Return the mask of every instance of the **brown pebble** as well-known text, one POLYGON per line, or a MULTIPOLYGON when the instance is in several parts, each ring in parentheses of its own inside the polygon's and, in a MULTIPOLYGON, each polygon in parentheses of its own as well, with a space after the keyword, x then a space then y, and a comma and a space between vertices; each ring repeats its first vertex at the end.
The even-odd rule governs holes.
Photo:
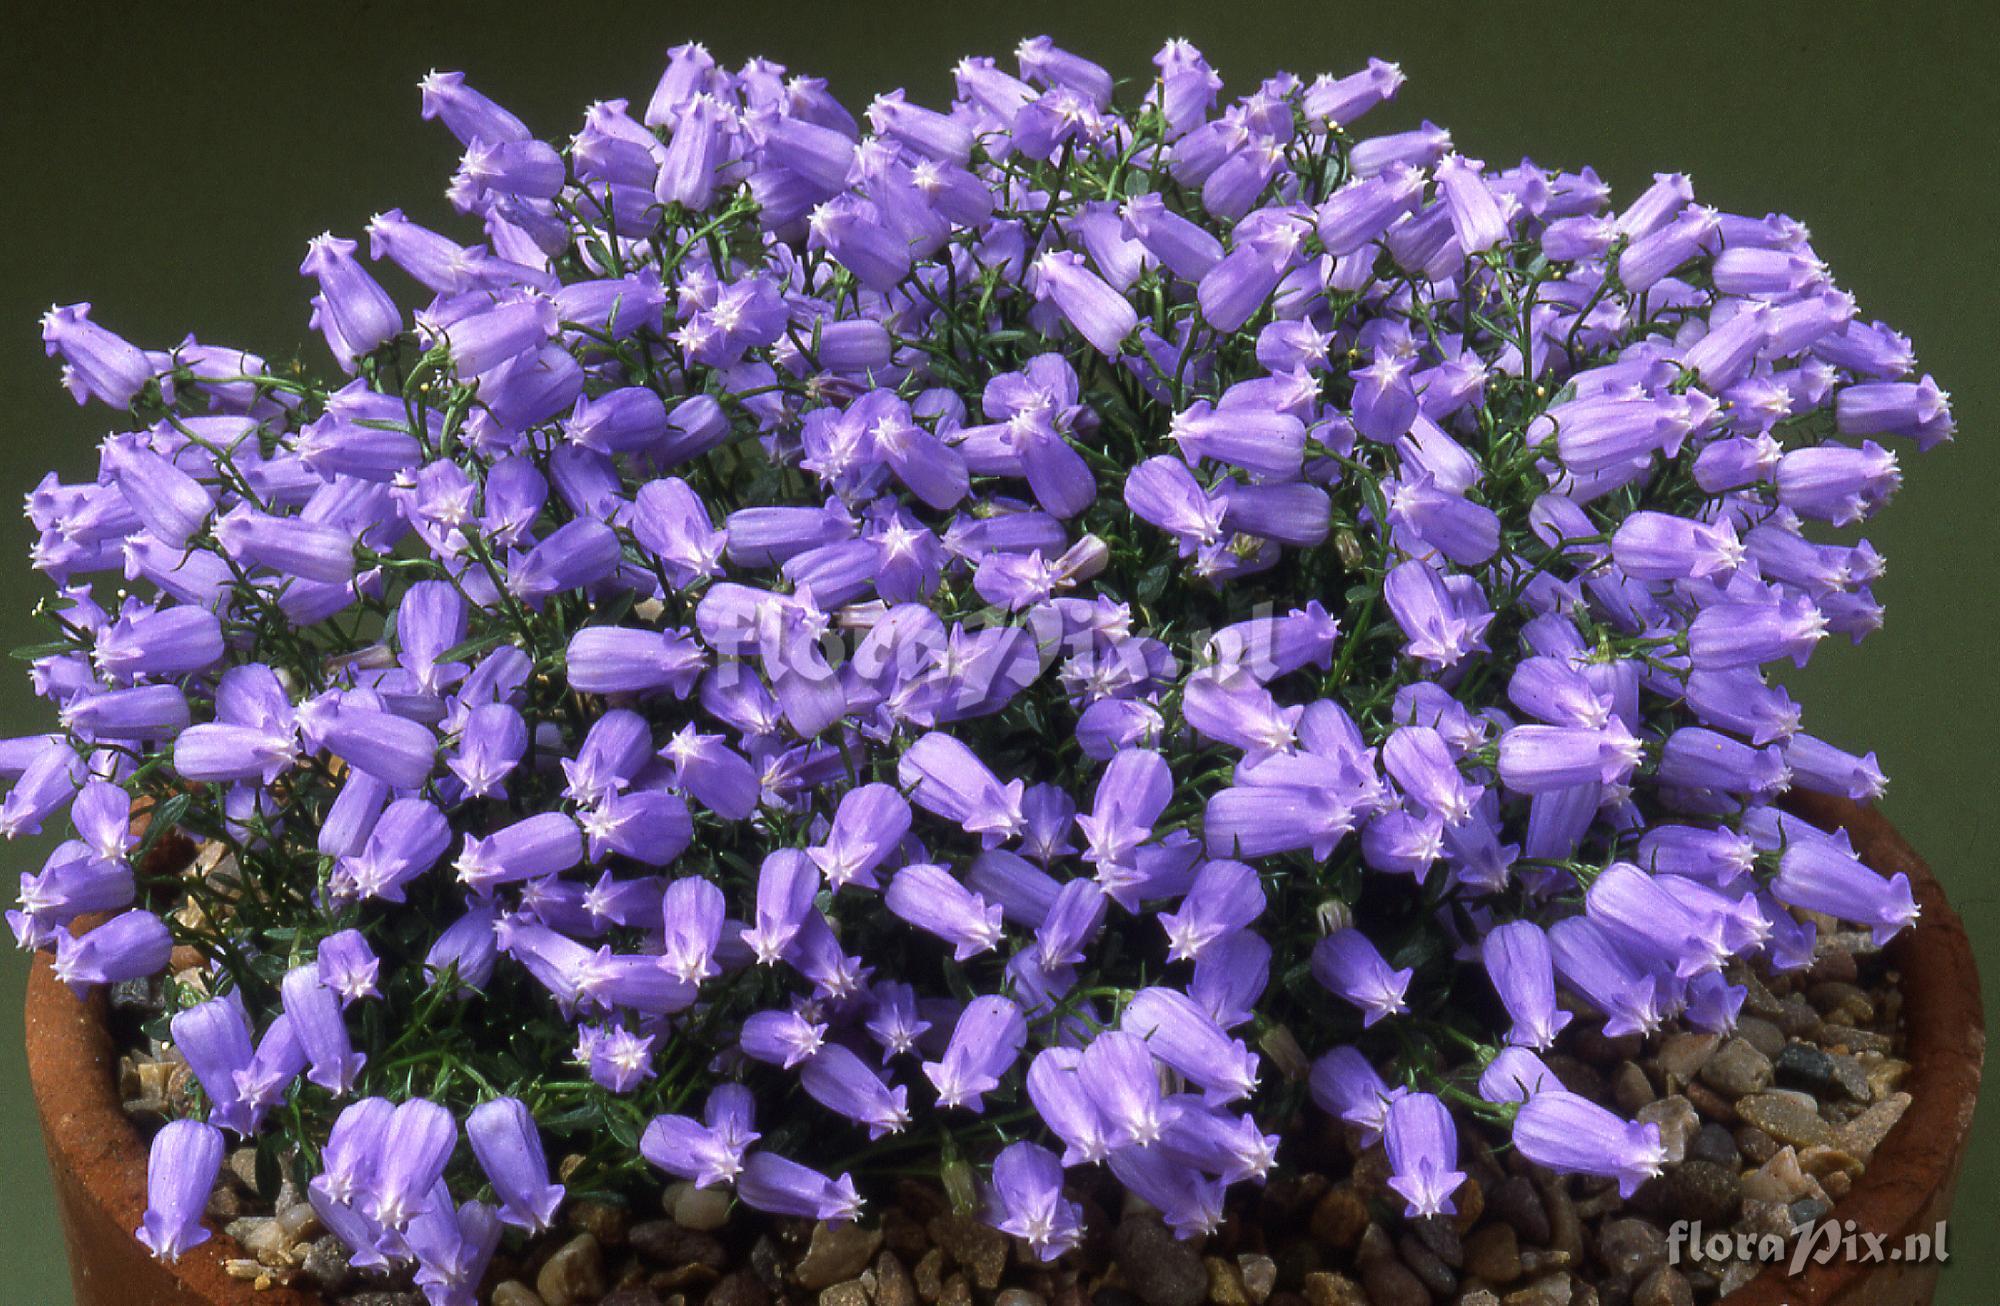
POLYGON ((694 1264, 720 1270, 727 1264, 727 1253, 721 1242, 710 1234, 686 1228, 671 1220, 663 1219, 639 1223, 628 1230, 628 1240, 631 1247, 642 1256, 659 1265, 671 1268, 694 1264))
POLYGON ((1779 1141, 1797 1146, 1828 1145, 1834 1142, 1833 1131, 1820 1118, 1810 1099, 1802 1100, 1795 1094, 1772 1092, 1745 1097, 1736 1104, 1736 1110, 1741 1119, 1779 1141))
POLYGON ((1455 1294, 1457 1287, 1457 1277, 1452 1268, 1419 1238, 1406 1231, 1398 1240, 1398 1250, 1404 1263, 1434 1295, 1447 1298, 1455 1294))
POLYGON ((1503 1285, 1513 1282, 1522 1272, 1518 1235, 1512 1226, 1504 1222, 1493 1222, 1476 1229, 1466 1242, 1464 1267, 1469 1275, 1493 1284, 1503 1285))
POLYGON ((1216 1306, 1250 1306, 1250 1300, 1237 1266, 1232 1262, 1219 1256, 1210 1255, 1202 1258, 1208 1279, 1208 1301, 1216 1306))
POLYGON ((909 1273, 893 1250, 884 1249, 877 1257, 873 1269, 875 1306, 916 1306, 917 1294, 909 1273))
POLYGON ((592 1201, 582 1201, 569 1206, 566 1215, 567 1222, 572 1228, 592 1234, 602 1247, 619 1247, 625 1244, 630 1222, 629 1215, 625 1207, 592 1201))
MULTIPOLYGON (((1312 1306, 1370 1306, 1369 1299, 1359 1284, 1341 1273, 1318 1271, 1306 1275, 1302 1284, 1304 1299, 1312 1306)), ((1273 1306, 1277 1306, 1277 1298, 1273 1297, 1273 1306)))
POLYGON ((1417 1274, 1398 1261, 1384 1259, 1367 1266, 1363 1272, 1362 1281, 1372 1306, 1430 1306, 1431 1294, 1417 1274))
POLYGON ((572 1306, 593 1301, 605 1292, 602 1252, 597 1239, 589 1233, 582 1233, 560 1246, 542 1267, 536 1278, 536 1290, 547 1306, 572 1306))
POLYGON ((865 1228, 854 1223, 830 1224, 821 1220, 813 1226, 806 1253, 794 1268, 792 1277, 799 1286, 809 1291, 819 1291, 854 1278, 868 1265, 882 1245, 883 1237, 880 1228, 865 1228))
POLYGON ((1772 1082, 1773 1068, 1770 1058, 1744 1038, 1734 1037, 1724 1042, 1699 1070, 1699 1081, 1731 1101, 1767 1088, 1772 1082))
POLYGON ((818 1306, 868 1306, 869 1300, 865 1287, 856 1279, 833 1284, 820 1291, 817 1298, 818 1306))
POLYGON ((1692 1289, 1685 1276, 1671 1266, 1663 1266, 1650 1274, 1639 1286, 1632 1299, 1633 1306, 1693 1306, 1694 1298, 1692 1289))
POLYGON ((492 1306, 546 1306, 539 1294, 526 1285, 517 1281, 509 1280, 499 1284, 494 1288, 491 1300, 492 1306))
POLYGON ((913 1282, 918 1296, 925 1302, 935 1302, 942 1292, 944 1255, 941 1249, 932 1248, 917 1261, 912 1271, 913 1282))
POLYGON ((1737 1114, 1732 1100, 1698 1081, 1687 1085, 1684 1090, 1687 1099, 1705 1119, 1727 1124, 1736 1121, 1737 1114))
POLYGON ((1244 1254, 1237 1257, 1239 1277, 1244 1286, 1245 1294, 1253 1306, 1260 1306, 1270 1298, 1277 1281, 1277 1265, 1271 1256, 1259 1254, 1244 1254))
POLYGON ((1489 1208, 1524 1240, 1531 1244, 1547 1244, 1551 1236, 1550 1221, 1544 1204, 1533 1183, 1525 1177, 1517 1175, 1507 1178, 1495 1188, 1489 1200, 1489 1208))
POLYGON ((1569 1306, 1573 1291, 1570 1276, 1564 1272, 1544 1276, 1525 1288, 1509 1294, 1503 1300, 1505 1306, 1569 1306))
POLYGON ((740 1271, 724 1276, 710 1291, 704 1301, 704 1306, 770 1306, 771 1293, 753 1272, 740 1271))
POLYGON ((1326 1192, 1315 1206, 1310 1219, 1310 1229, 1314 1237, 1334 1247, 1352 1247, 1358 1242, 1368 1225, 1370 1217, 1367 1207, 1350 1184, 1337 1184, 1326 1192))
POLYGON ((1630 1115, 1656 1099, 1657 1095, 1649 1079, 1639 1065, 1631 1061, 1625 1061, 1620 1064, 1613 1073, 1611 1084, 1613 1100, 1622 1112, 1630 1115))
POLYGON ((1912 1101, 1910 1094, 1898 1092, 1869 1108, 1840 1130, 1837 1142, 1841 1148, 1863 1162, 1871 1158, 1878 1146, 1904 1115, 1912 1101))
POLYGON ((1005 1269, 1010 1244, 1007 1235, 971 1215, 954 1214, 935 1218, 928 1222, 927 1231, 932 1241, 947 1252, 980 1288, 990 1290, 996 1288, 1005 1269))

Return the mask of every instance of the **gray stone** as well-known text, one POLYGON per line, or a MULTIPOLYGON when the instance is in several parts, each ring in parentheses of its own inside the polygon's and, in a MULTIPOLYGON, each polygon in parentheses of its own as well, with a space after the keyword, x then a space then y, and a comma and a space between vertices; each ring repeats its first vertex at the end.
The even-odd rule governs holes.
POLYGON ((1259 1306, 1268 1299, 1275 1288, 1277 1277, 1277 1267, 1275 1261, 1268 1255, 1246 1253, 1237 1258, 1238 1273, 1247 1297, 1253 1306, 1259 1306))
POLYGON ((994 1306, 1046 1306, 1045 1298, 1036 1292, 1021 1288, 1011 1288, 999 1293, 994 1299, 994 1306))
POLYGON ((1735 1032, 1737 1036, 1748 1042, 1767 1057, 1776 1058, 1786 1044, 1785 1034, 1773 1022, 1757 1016, 1744 1016, 1739 1019, 1735 1032))
POLYGON ((1659 1127, 1661 1141, 1667 1162, 1677 1162, 1684 1158, 1688 1144, 1702 1122, 1694 1106, 1686 1096, 1675 1094, 1643 1107, 1634 1113, 1635 1120, 1642 1124, 1654 1124, 1659 1127))
POLYGON ((1689 1161, 1669 1168, 1659 1177, 1648 1181, 1635 1196, 1635 1204, 1664 1218, 1694 1220, 1719 1226, 1734 1218, 1742 1200, 1742 1182, 1734 1169, 1701 1161, 1689 1161))
POLYGON ((1452 1268, 1419 1238, 1407 1232, 1398 1240, 1398 1250, 1404 1263, 1433 1295, 1446 1298, 1455 1294, 1457 1287, 1457 1277, 1452 1268))
POLYGON ((1208 1274, 1197 1251, 1175 1238, 1156 1216, 1132 1216, 1121 1222, 1113 1238, 1116 1259, 1129 1288, 1147 1306, 1196 1306, 1206 1298, 1208 1274))
POLYGON ((1787 1203, 1807 1193, 1811 1185, 1800 1164, 1794 1147, 1786 1146, 1777 1152, 1759 1168, 1742 1177, 1742 1190, 1745 1197, 1767 1202, 1787 1203))
POLYGON ((1819 1043, 1828 1048, 1842 1048, 1851 1053, 1873 1052, 1888 1053, 1893 1050, 1893 1041, 1886 1035, 1829 1022, 1819 1032, 1819 1043))
POLYGON ((600 1244, 592 1234, 581 1233, 562 1245, 543 1266, 536 1278, 536 1290, 547 1306, 577 1306, 581 1303, 593 1302, 605 1292, 603 1259, 600 1244))
POLYGON ((1701 1160, 1734 1168, 1740 1164, 1741 1155, 1737 1144, 1727 1127, 1711 1122, 1702 1126, 1689 1141, 1685 1153, 1686 1159, 1701 1160))
POLYGON ((1626 1217, 1606 1221, 1598 1231, 1597 1258, 1614 1274, 1632 1280, 1666 1262, 1667 1256, 1666 1239, 1659 1227, 1646 1220, 1626 1217))
POLYGON ((1733 1101, 1768 1087, 1772 1081, 1773 1067, 1771 1060, 1745 1039, 1738 1037, 1727 1040, 1702 1067, 1699 1073, 1701 1081, 1733 1101))
POLYGON ((301 1265, 302 1273, 323 1292, 331 1294, 344 1287, 353 1277, 349 1251, 339 1238, 329 1234, 314 1240, 308 1247, 301 1265))
POLYGON ((1534 1185, 1524 1176, 1516 1175, 1508 1178, 1495 1187, 1488 1197, 1488 1209, 1513 1229, 1521 1239, 1532 1245, 1546 1245, 1551 1239, 1551 1226, 1545 1206, 1534 1185))
POLYGON ((700 1189, 683 1180, 671 1186, 665 1195, 663 1205, 668 1216, 684 1228, 702 1232, 713 1232, 726 1224, 731 1201, 730 1192, 721 1188, 700 1189))
POLYGON ((818 1291, 857 1277, 882 1246, 882 1234, 879 1228, 865 1228, 852 1222, 835 1225, 822 1221, 814 1225, 806 1252, 793 1271, 795 1282, 809 1291, 818 1291))

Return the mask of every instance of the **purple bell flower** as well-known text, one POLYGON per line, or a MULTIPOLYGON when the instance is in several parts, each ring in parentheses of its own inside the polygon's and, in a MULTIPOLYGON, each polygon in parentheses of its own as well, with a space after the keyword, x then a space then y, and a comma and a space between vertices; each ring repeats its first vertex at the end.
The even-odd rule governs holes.
POLYGON ((1467 1176, 1455 1169, 1458 1148, 1456 1131, 1448 1109, 1438 1097, 1424 1093, 1411 1093, 1395 1100, 1388 1108, 1384 1138, 1392 1173, 1387 1184, 1406 1200, 1406 1215, 1412 1218, 1456 1213, 1451 1197, 1467 1176))
POLYGON ((469 1113, 464 1126, 468 1142, 500 1201, 499 1219, 533 1233, 549 1227, 565 1195, 564 1186, 550 1183, 539 1130, 527 1106, 514 1098, 501 1098, 481 1104, 469 1113))
POLYGON ((91 304, 82 302, 70 305, 51 307, 41 320, 41 332, 47 355, 63 359, 63 383, 80 405, 93 397, 113 408, 128 409, 158 371, 145 352, 90 320, 91 304))
POLYGON ((212 1235, 201 1223, 210 1191, 219 1174, 224 1150, 222 1136, 214 1127, 189 1119, 171 1121, 152 1139, 147 1170, 148 1201, 145 1218, 134 1234, 160 1260, 177 1262, 182 1253, 209 1240, 212 1235))
POLYGON ((174 942, 165 922, 151 912, 136 909, 122 912, 79 937, 62 927, 55 928, 55 953, 52 966, 54 976, 80 998, 91 988, 155 975, 167 966, 174 942))
POLYGON ((883 896, 883 905, 897 917, 953 945, 955 959, 962 962, 996 947, 1002 935, 1002 909, 998 904, 989 906, 980 895, 968 889, 943 866, 915 862, 898 870, 883 896))
POLYGON ((1658 1124, 1630 1124, 1587 1099, 1567 1091, 1551 1090, 1533 1094, 1522 1106, 1514 1120, 1512 1141, 1526 1159, 1562 1174, 1581 1173, 1617 1179, 1620 1197, 1629 1199, 1643 1181, 1659 1174, 1666 1158, 1658 1124))
POLYGON ((1571 1014, 1556 1007, 1552 959, 1546 934, 1530 921, 1514 921, 1492 928, 1481 942, 1481 956, 1491 982, 1514 1023, 1507 1039, 1512 1043, 1536 1049, 1548 1049, 1559 1032, 1571 1022, 1571 1014))
POLYGON ((821 1220, 835 1225, 858 1219, 863 1204, 849 1175, 834 1179, 769 1151, 759 1151, 748 1156, 736 1181, 737 1197, 751 1208, 773 1214, 821 1220))
POLYGON ((1018 1006, 1003 996, 987 995, 973 999, 960 1015, 940 1060, 923 1062, 922 1070, 938 1091, 939 1105, 983 1112, 982 1095, 1000 1086, 1000 1078, 1016 1062, 1027 1039, 1027 1024, 1018 1006))
POLYGON ((1044 1262, 1055 1260, 1078 1243, 1083 1235, 1082 1208, 1062 1196, 1063 1166, 1054 1153, 1031 1142, 1021 1141, 1004 1148, 994 1160, 987 1218, 997 1229, 1021 1239, 1044 1262))
POLYGON ((1313 949, 1311 967, 1314 978, 1330 992, 1354 1004, 1364 1012, 1364 1027, 1371 1027, 1384 1017, 1406 1011, 1405 994, 1414 969, 1391 970, 1369 938, 1357 929, 1346 928, 1322 938, 1313 949))
POLYGON ((285 1013, 312 1064, 307 1078, 337 1097, 346 1095, 352 1088, 356 1077, 368 1060, 365 1053, 354 1051, 336 994, 322 982, 318 963, 309 963, 289 970, 281 985, 285 1013))

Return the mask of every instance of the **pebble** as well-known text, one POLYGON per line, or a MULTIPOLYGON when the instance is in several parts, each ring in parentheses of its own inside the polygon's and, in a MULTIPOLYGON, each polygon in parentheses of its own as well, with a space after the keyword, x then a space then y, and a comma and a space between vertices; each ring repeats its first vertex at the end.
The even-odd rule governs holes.
POLYGON ((1648 1181, 1634 1199, 1640 1206, 1668 1218, 1693 1220, 1719 1225, 1735 1217, 1742 1198, 1741 1180, 1734 1169, 1702 1161, 1687 1161, 1648 1181))
POLYGON ((932 1248, 917 1260, 911 1272, 916 1295, 925 1302, 934 1302, 941 1293, 945 1258, 942 1249, 932 1248))
POLYGON ((1208 1277, 1207 1300, 1215 1306, 1250 1306, 1250 1300, 1237 1266, 1225 1258, 1211 1255, 1202 1259, 1208 1277))
POLYGON ((1721 1041, 1718 1035, 1684 1032, 1669 1036, 1663 1041, 1654 1061, 1668 1078, 1670 1088, 1675 1082, 1684 1083, 1693 1078, 1716 1051, 1721 1041))
POLYGON ((701 1189, 686 1181, 679 1181, 669 1187, 663 1198, 663 1209, 672 1220, 684 1228, 701 1232, 712 1232, 721 1228, 727 1221, 731 1198, 728 1190, 716 1188, 701 1189))
POLYGON ((1449 1267, 1456 1269, 1463 1264, 1463 1246, 1458 1226, 1450 1217, 1434 1216, 1411 1221, 1410 1227, 1428 1251, 1449 1267))
POLYGON ((1746 1198, 1774 1202, 1790 1202, 1808 1191, 1808 1180, 1800 1166, 1796 1150, 1786 1145, 1757 1169, 1742 1177, 1742 1192, 1746 1198))
POLYGON ((960 1273, 953 1273, 944 1282, 938 1300, 939 1306, 972 1306, 972 1290, 969 1282, 965 1275, 960 1273))
POLYGON ((1503 1300, 1505 1306, 1569 1306, 1573 1291, 1570 1276, 1562 1272, 1543 1276, 1525 1288, 1508 1294, 1503 1300))
POLYGON ((1500 1299, 1492 1290, 1484 1288, 1477 1288, 1464 1293, 1458 1298, 1456 1306, 1500 1306, 1500 1299))
MULTIPOLYGON (((1864 1062, 1871 1101, 1882 1099, 1897 1091, 1908 1072, 1909 1064, 1905 1061, 1889 1058, 1864 1062)), ((1878 1054, 1869 1054, 1872 1058, 1878 1054)))
MULTIPOLYGON (((1746 1196, 1736 1230, 1759 1237, 1769 1233, 1784 1239, 1791 1233, 1793 1226, 1787 1203, 1750 1198, 1746 1196)), ((1746 1176, 1746 1194, 1749 1186, 1746 1176)))
POLYGON ((1865 1163, 1908 1109, 1912 1100, 1910 1094, 1898 1092, 1869 1108, 1840 1131, 1836 1145, 1865 1163))
POLYGON ((1132 1217, 1119 1224, 1113 1239, 1116 1257, 1131 1291, 1147 1306, 1199 1306, 1207 1292, 1208 1276, 1198 1252, 1174 1237, 1157 1217, 1132 1217))
POLYGON ((582 1201, 574 1204, 568 1209, 566 1217, 570 1226, 580 1231, 592 1234, 604 1248, 624 1246, 631 1218, 625 1208, 602 1202, 582 1201))
POLYGON ((1703 1122, 1687 1097, 1677 1094, 1666 1097, 1639 1109, 1633 1114, 1638 1123, 1657 1125, 1667 1161, 1677 1163, 1685 1157, 1688 1143, 1703 1122))
POLYGON ((1739 1019, 1736 1029, 1736 1036, 1748 1042, 1767 1057, 1776 1058, 1786 1045, 1786 1037, 1776 1024, 1758 1016, 1744 1016, 1739 1019))
POLYGON ((519 1281, 509 1280, 496 1285, 491 1298, 492 1306, 547 1306, 535 1291, 519 1281))
POLYGON ((1834 1058, 1823 1050, 1803 1043, 1793 1043, 1784 1048, 1774 1062, 1775 1080, 1781 1086, 1819 1095, 1829 1094, 1836 1085, 1834 1058))
POLYGON ((1260 1306, 1269 1299, 1276 1286, 1277 1278, 1277 1267, 1275 1261, 1268 1255, 1246 1253, 1237 1258, 1239 1276, 1244 1286, 1245 1293, 1252 1306, 1260 1306))
POLYGON ((1310 1229, 1314 1237, 1334 1247, 1351 1247, 1359 1240, 1370 1219, 1367 1207, 1350 1184, 1337 1184, 1326 1192, 1315 1205, 1310 1220, 1310 1229))
POLYGON ((1432 1296, 1424 1283, 1410 1268, 1395 1260, 1381 1259, 1363 1269, 1362 1281, 1372 1306, 1430 1306, 1432 1296))
POLYGON ((1625 1061, 1618 1066, 1613 1075, 1611 1084, 1613 1100, 1622 1112, 1631 1114, 1656 1100, 1657 1096, 1643 1069, 1631 1061, 1625 1061))
POLYGON ((1733 1037, 1722 1044, 1700 1069, 1699 1076, 1702 1082, 1732 1100, 1760 1091, 1770 1085, 1773 1075, 1772 1061, 1748 1041, 1740 1037, 1733 1037))
POLYGON ((1781 1142, 1796 1146, 1829 1145, 1835 1141, 1833 1131, 1819 1116, 1810 1099, 1791 1094, 1774 1092, 1748 1096, 1736 1102, 1736 1109, 1742 1120, 1781 1142))
POLYGON ((653 1288, 643 1285, 635 1285, 616 1289, 602 1299, 598 1306, 663 1306, 662 1299, 653 1288))
POLYGON ((961 1268, 967 1271, 977 1286, 989 1290, 997 1287, 1006 1266, 1010 1243, 1007 1235, 971 1215, 954 1214, 933 1219, 927 1227, 932 1240, 946 1251, 961 1268))
POLYGON ((1893 1049, 1893 1042, 1888 1036, 1843 1025, 1828 1023, 1820 1030, 1820 1039, 1826 1047, 1840 1046, 1853 1053, 1871 1052, 1888 1053, 1893 1049))
POLYGON ((1369 1306, 1369 1300, 1360 1285, 1343 1274, 1325 1271, 1317 1271, 1305 1275, 1302 1286, 1303 1294, 1310 1306, 1369 1306))
POLYGON ((1830 1203, 1820 1197, 1807 1197, 1793 1203, 1787 1208, 1793 1227, 1799 1227, 1818 1222, 1830 1212, 1832 1208, 1830 1203))
POLYGON ((1565 1180, 1551 1175, 1542 1175, 1538 1186, 1549 1216, 1551 1232, 1549 1242, 1552 1248, 1566 1254, 1572 1263, 1581 1258, 1583 1251, 1580 1222, 1565 1180))
POLYGON ((998 1294, 994 1299, 994 1306, 1046 1306, 1045 1299, 1038 1293, 1023 1288, 1010 1288, 998 1294))
POLYGON ((1546 1209, 1533 1184, 1525 1177, 1517 1175, 1508 1178, 1494 1188, 1488 1200, 1489 1208, 1529 1244, 1544 1245, 1551 1240, 1551 1225, 1546 1209))
POLYGON ((705 1298, 703 1306, 770 1306, 771 1293, 753 1272, 741 1271, 724 1276, 705 1298))
POLYGON ((868 1306, 869 1300, 865 1287, 857 1278, 827 1286, 818 1293, 818 1306, 868 1306))
POLYGON ((1465 1243, 1465 1268, 1468 1274, 1493 1284, 1505 1285, 1520 1277, 1522 1269, 1518 1235, 1512 1224, 1505 1222, 1494 1222, 1475 1230, 1465 1243))
POLYGON ((1598 1232, 1597 1256, 1606 1267, 1616 1275, 1634 1279, 1665 1263, 1667 1256, 1665 1236, 1657 1226, 1645 1220, 1628 1217, 1608 1220, 1598 1232))
POLYGON ((1407 1231, 1398 1240, 1398 1249, 1404 1264, 1432 1294, 1447 1298, 1455 1294, 1457 1287, 1457 1277, 1452 1268, 1419 1238, 1407 1231))
POLYGON ((915 1287, 907 1270, 893 1251, 884 1249, 877 1258, 873 1269, 875 1306, 916 1306, 917 1298, 915 1287))
POLYGON ((1737 1143, 1727 1128, 1719 1124, 1711 1122, 1703 1125, 1688 1142, 1685 1152, 1686 1158, 1706 1161, 1721 1165, 1733 1167, 1740 1165, 1741 1157, 1737 1143))
POLYGON ((671 1220, 648 1220, 632 1226, 625 1236, 635 1252, 649 1260, 672 1269, 687 1265, 705 1265, 717 1271, 729 1263, 729 1254, 718 1239, 697 1229, 690 1229, 671 1220))
POLYGON ((1819 1179, 1823 1182, 1836 1175, 1847 1175, 1850 1179, 1861 1174, 1863 1167, 1860 1161, 1846 1152, 1834 1147, 1810 1147, 1798 1152, 1798 1164, 1805 1173, 1819 1179))
POLYGON ((1633 1306, 1693 1306, 1694 1298, 1692 1288, 1685 1276, 1672 1267, 1663 1266, 1652 1273, 1640 1284, 1632 1299, 1633 1306))
POLYGON ((1873 1021, 1875 1014, 1874 1003, 1865 992, 1854 984, 1841 981, 1829 981, 1812 984, 1806 992, 1807 999, 1830 1020, 1838 1017, 1843 1024, 1864 1025, 1873 1021))
POLYGON ((561 1246, 542 1267, 536 1278, 535 1287, 546 1306, 572 1306, 593 1301, 605 1292, 602 1251, 597 1239, 589 1233, 581 1233, 561 1246))
POLYGON ((1782 1000, 1772 1018, 1784 1034, 1792 1038, 1810 1039, 1823 1036, 1825 1029, 1824 1023, 1818 1013, 1802 995, 1792 994, 1782 1000))
POLYGON ((1734 1131, 1733 1136, 1738 1149, 1745 1160, 1752 1164, 1761 1164, 1775 1154, 1779 1146, 1775 1139, 1760 1129, 1746 1125, 1734 1131))
POLYGON ((326 1293, 336 1292, 353 1277, 349 1251, 337 1236, 327 1235, 315 1240, 310 1244, 301 1264, 302 1273, 326 1293))
POLYGON ((814 1225, 806 1252, 792 1272, 795 1282, 809 1291, 818 1291, 857 1277, 875 1256, 883 1241, 880 1228, 865 1228, 852 1222, 834 1225, 822 1221, 814 1225))
POLYGON ((1732 1100, 1699 1081, 1694 1081, 1685 1086, 1685 1096, 1703 1118, 1729 1123, 1737 1119, 1732 1100))

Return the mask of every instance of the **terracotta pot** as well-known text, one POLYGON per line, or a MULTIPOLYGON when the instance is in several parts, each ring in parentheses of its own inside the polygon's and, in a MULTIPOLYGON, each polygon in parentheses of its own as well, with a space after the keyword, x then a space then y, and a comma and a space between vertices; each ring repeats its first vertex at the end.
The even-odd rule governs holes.
MULTIPOLYGON (((1962 924, 1928 866, 1879 812, 1815 795, 1799 795, 1787 802, 1803 817, 1825 828, 1844 827, 1863 862, 1886 875, 1901 872, 1909 877, 1921 914, 1916 927, 1896 938, 1888 958, 1901 974, 1906 1055, 1911 1068, 1902 1089, 1913 1096, 1909 1109, 1879 1147, 1860 1181, 1826 1218, 1853 1224, 1857 1231, 1886 1235, 1885 1249, 1901 1248, 1905 1234, 1932 1232, 1949 1215, 1969 1137, 1986 1047, 1983 1008, 1974 954, 1962 924)), ((1937 1262, 1867 1261, 1837 1256, 1796 1276, 1775 1265, 1726 1299, 1733 1306, 1915 1306, 1932 1301, 1941 1267, 1937 1262)))
MULTIPOLYGON (((235 1306, 311 1306, 316 1297, 284 1289, 261 1291, 226 1275, 224 1262, 243 1253, 221 1233, 171 1266, 154 1262, 131 1235, 145 1210, 145 1146, 117 1098, 115 1056, 103 1023, 102 999, 80 1003, 55 981, 45 958, 38 957, 29 984, 26 1019, 29 1067, 56 1188, 78 1306, 235 1306)), ((1906 1232, 1927 1231, 1948 1215, 1967 1141, 1983 1061, 1984 1025, 1975 962, 1963 927, 1927 866, 1880 815, 1843 802, 1806 797, 1796 808, 1816 824, 1847 827, 1863 860, 1883 873, 1907 873, 1923 913, 1917 926, 1891 946, 1892 961, 1902 971, 1911 1107, 1877 1151, 1863 1179, 1829 1216, 1899 1241, 1906 1232)), ((1935 1264, 1864 1264, 1835 1260, 1793 1279, 1776 1266, 1727 1299, 1734 1306, 1911 1306, 1931 1300, 1938 1268, 1935 1264)))

